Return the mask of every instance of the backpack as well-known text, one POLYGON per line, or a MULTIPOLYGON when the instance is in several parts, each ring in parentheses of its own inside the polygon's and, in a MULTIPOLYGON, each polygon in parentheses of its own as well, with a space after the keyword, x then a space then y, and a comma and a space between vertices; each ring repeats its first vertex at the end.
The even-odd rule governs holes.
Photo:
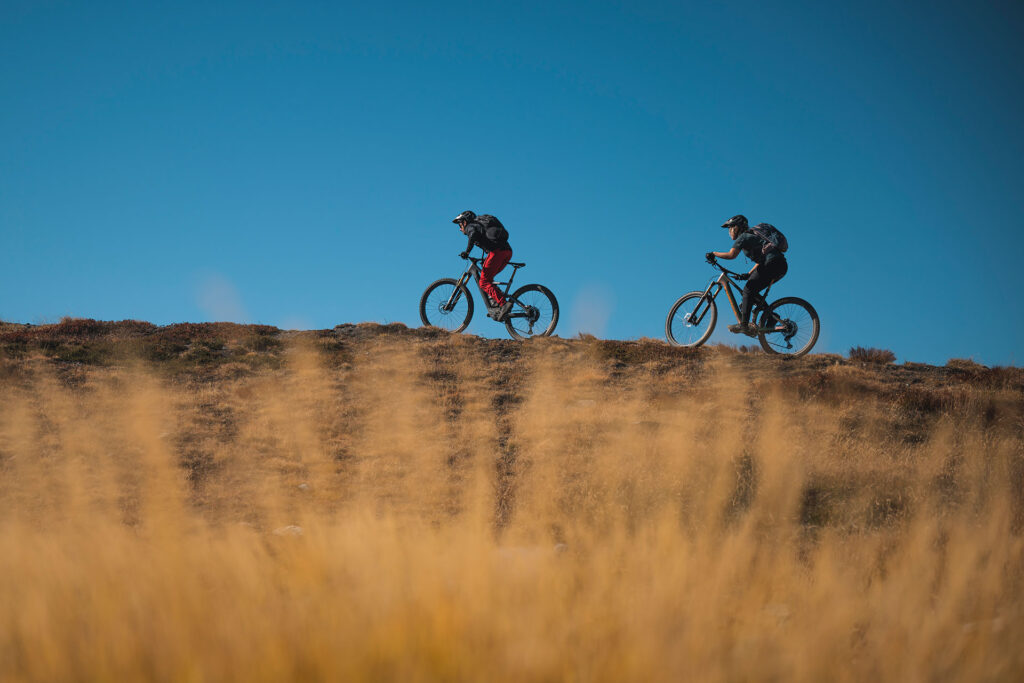
POLYGON ((765 223, 760 223, 750 228, 751 232, 758 236, 763 242, 762 253, 767 254, 776 251, 783 253, 788 250, 788 241, 782 232, 778 230, 775 226, 765 223))
POLYGON ((509 236, 508 232, 499 220, 495 216, 487 214, 481 214, 476 217, 475 221, 482 226, 484 234, 488 240, 498 243, 506 242, 509 236))

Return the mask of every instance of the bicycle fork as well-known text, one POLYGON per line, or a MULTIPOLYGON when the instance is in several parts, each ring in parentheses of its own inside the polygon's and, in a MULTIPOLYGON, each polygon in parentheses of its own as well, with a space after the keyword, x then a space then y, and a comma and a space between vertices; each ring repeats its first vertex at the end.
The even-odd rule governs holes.
POLYGON ((711 302, 715 299, 722 289, 722 284, 717 281, 711 283, 700 300, 698 302, 694 310, 684 316, 683 321, 694 326, 701 324, 700 323, 711 307, 711 302))
POLYGON ((460 278, 447 302, 442 306, 442 310, 446 313, 452 311, 457 304, 462 294, 462 290, 468 279, 468 273, 464 273, 460 278))

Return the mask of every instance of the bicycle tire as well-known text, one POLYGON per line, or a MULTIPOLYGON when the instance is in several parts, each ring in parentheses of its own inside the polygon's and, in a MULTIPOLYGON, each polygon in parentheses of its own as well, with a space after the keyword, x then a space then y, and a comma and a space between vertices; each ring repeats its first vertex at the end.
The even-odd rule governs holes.
POLYGON ((510 296, 515 303, 504 321, 507 331, 513 338, 522 340, 539 336, 548 336, 553 333, 559 318, 559 312, 558 303, 553 293, 544 286, 537 284, 530 284, 519 288, 510 296), (543 323, 543 329, 537 333, 534 329, 538 323, 543 323), (536 317, 529 316, 532 308, 536 317), (517 314, 527 314, 527 318, 517 314))
POLYGON ((764 351, 771 354, 788 355, 795 357, 803 356, 811 350, 817 341, 820 331, 820 321, 814 308, 806 301, 797 297, 784 297, 773 302, 760 316, 758 338, 764 351), (787 333, 782 331, 766 333, 765 328, 781 326, 789 328, 787 333))
POLYGON ((423 324, 430 327, 437 327, 453 333, 459 333, 466 329, 471 321, 474 310, 474 302, 467 288, 454 279, 444 278, 431 283, 424 292, 421 298, 419 306, 420 317, 423 324), (450 299, 452 291, 457 287, 461 290, 461 294, 456 301, 455 307, 450 311, 444 311, 442 307, 450 299), (467 302, 464 307, 459 306, 463 301, 467 302), (463 307, 466 313, 460 312, 463 307))
POLYGON ((677 317, 677 313, 686 302, 692 299, 700 299, 704 297, 705 291, 694 291, 685 294, 677 300, 670 310, 666 319, 665 328, 666 337, 670 344, 677 346, 693 348, 698 347, 707 341, 714 329, 717 321, 717 306, 714 299, 707 299, 708 309, 698 325, 689 324, 687 316, 692 315, 695 311, 700 302, 694 302, 694 308, 677 317), (701 332, 701 326, 707 321, 707 329, 701 332), (696 332, 697 338, 692 337, 696 332), (685 332, 692 329, 690 333, 685 332))

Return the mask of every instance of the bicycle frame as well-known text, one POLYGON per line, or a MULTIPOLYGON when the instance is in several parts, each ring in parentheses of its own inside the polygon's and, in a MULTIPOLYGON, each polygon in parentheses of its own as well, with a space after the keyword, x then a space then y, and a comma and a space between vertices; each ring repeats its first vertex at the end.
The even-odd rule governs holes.
MULTIPOLYGON (((445 310, 451 310, 457 302, 463 287, 471 278, 477 288, 489 312, 496 309, 488 304, 489 297, 479 284, 481 273, 478 263, 482 260, 475 257, 469 257, 470 264, 459 279, 449 299, 444 306, 445 310)), ((495 282, 496 287, 504 284, 503 297, 515 299, 515 297, 509 294, 509 290, 520 265, 510 263, 513 269, 508 282, 495 282)), ((529 311, 509 311, 506 318, 529 317, 529 311)))
MULTIPOLYGON (((709 284, 702 297, 701 302, 707 302, 714 301, 718 295, 724 290, 729 301, 732 310, 738 323, 742 321, 736 296, 732 292, 733 287, 742 298, 742 289, 728 275, 737 275, 716 263, 712 264, 722 271, 720 276, 709 284)), ((707 304, 701 311, 701 303, 690 316, 690 322, 698 325, 711 306, 707 304)), ((766 298, 772 286, 770 286, 762 293, 756 294, 753 303, 755 309, 763 306, 767 309, 767 302, 766 298)))

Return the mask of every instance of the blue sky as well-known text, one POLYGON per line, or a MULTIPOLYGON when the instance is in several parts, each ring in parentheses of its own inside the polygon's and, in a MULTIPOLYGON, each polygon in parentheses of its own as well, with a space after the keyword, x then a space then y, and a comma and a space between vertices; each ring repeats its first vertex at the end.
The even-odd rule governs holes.
MULTIPOLYGON (((516 279, 547 284, 560 299, 562 337, 583 331, 617 339, 663 336, 665 314, 680 293, 704 287, 713 274, 701 255, 730 246, 720 222, 737 212, 779 226, 790 239, 790 273, 772 293, 802 296, 815 304, 823 324, 817 351, 845 353, 854 345, 890 348, 903 360, 935 363, 966 356, 990 365, 1024 363, 1024 312, 1017 273, 1024 201, 1024 140, 1019 119, 1024 96, 1024 10, 1019 2, 629 2, 125 3, 4 0, 0 13, 0 319, 43 323, 66 316, 174 322, 227 319, 309 329, 362 321, 418 323, 417 302, 429 281, 461 273, 464 240, 449 220, 464 208, 498 215, 510 230, 516 259, 529 263, 516 279)), ((479 314, 468 331, 502 338, 504 329, 479 314)))

